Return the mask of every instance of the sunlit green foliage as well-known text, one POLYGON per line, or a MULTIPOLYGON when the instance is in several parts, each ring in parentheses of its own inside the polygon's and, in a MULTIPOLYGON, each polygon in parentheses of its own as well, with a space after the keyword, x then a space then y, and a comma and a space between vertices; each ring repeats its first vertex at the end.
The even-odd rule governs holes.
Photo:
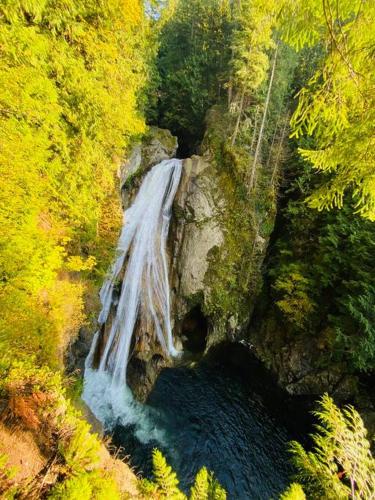
POLYGON ((158 450, 154 448, 152 457, 153 461, 153 469, 154 481, 144 479, 140 481, 139 489, 145 498, 181 500, 187 499, 192 500, 226 500, 226 493, 219 483, 209 471, 204 467, 197 473, 194 484, 191 489, 190 496, 188 497, 178 488, 179 482, 176 474, 168 464, 162 453, 158 450))
POLYGON ((13 484, 12 481, 15 471, 7 465, 8 459, 6 455, 0 453, 0 495, 2 499, 7 500, 12 500, 15 496, 17 489, 13 484))
POLYGON ((312 435, 313 447, 312 451, 306 451, 299 442, 291 442, 291 451, 293 455, 293 460, 298 472, 297 476, 311 498, 321 498, 338 500, 362 498, 368 500, 375 496, 375 460, 372 456, 366 430, 360 416, 353 407, 347 406, 341 411, 327 394, 321 398, 320 409, 314 413, 319 421, 316 432, 312 435))
POLYGON ((108 477, 104 474, 97 471, 93 471, 74 476, 57 485, 52 491, 48 498, 56 500, 90 500, 94 499, 103 500, 120 500, 121 496, 119 492, 116 484, 113 478, 108 477))
POLYGON ((251 92, 259 88, 267 77, 267 72, 269 65, 268 50, 275 47, 275 43, 273 39, 273 30, 276 25, 277 6, 278 2, 275 0, 244 0, 234 5, 234 18, 235 28, 233 33, 232 50, 232 57, 231 62, 233 70, 233 84, 246 92, 251 92))
POLYGON ((157 491, 161 498, 171 499, 176 500, 181 500, 187 497, 179 490, 178 486, 179 482, 175 472, 172 469, 167 463, 165 458, 159 450, 155 449, 154 448, 152 457, 153 461, 153 470, 154 480, 157 486, 157 491))
MULTIPOLYGON (((27 362, 9 362, 6 368, 5 361, 2 368, 3 377, 0 383, 0 397, 7 407, 8 421, 34 433, 38 444, 53 453, 53 462, 58 469, 55 483, 43 485, 43 481, 37 479, 30 484, 17 485, 17 493, 26 497, 31 490, 33 495, 64 500, 102 498, 114 500, 121 497, 113 478, 110 474, 100 467, 100 447, 103 446, 96 435, 91 433, 89 424, 82 419, 79 412, 75 410, 67 398, 60 373, 53 372, 47 368, 36 368, 34 360, 32 359, 27 362)), ((15 487, 9 480, 6 493, 11 493, 15 487)))
POLYGON ((108 243, 103 243, 103 234, 116 217, 106 211, 109 195, 114 193, 114 176, 124 150, 133 136, 144 131, 144 124, 137 108, 138 97, 147 80, 147 26, 141 2, 137 0, 107 0, 99 3, 86 0, 42 1, 4 0, 0 6, 0 126, 2 131, 0 142, 0 172, 1 178, 0 201, 0 307, 2 311, 0 329, 8 344, 8 349, 25 354, 37 354, 40 362, 56 365, 61 362, 62 350, 83 320, 83 301, 84 284, 80 281, 78 271, 88 273, 97 260, 99 266, 106 266, 105 254, 108 243))
POLYGON ((312 286, 312 282, 299 271, 299 267, 297 263, 292 263, 281 268, 281 272, 277 277, 273 286, 278 296, 282 297, 275 303, 290 322, 300 328, 303 329, 309 317, 316 307, 315 303, 311 299, 308 294, 312 286))
POLYGON ((225 491, 211 473, 204 467, 203 467, 196 476, 194 484, 191 490, 190 500, 226 500, 226 493, 225 491))
POLYGON ((288 489, 280 496, 280 500, 305 500, 306 498, 303 489, 301 485, 297 483, 292 483, 288 489))
POLYGON ((375 26, 375 2, 358 0, 335 2, 331 0, 287 0, 282 11, 280 26, 282 36, 285 41, 298 49, 320 43, 322 47, 322 59, 315 73, 299 93, 298 105, 291 122, 294 136, 298 137, 304 134, 313 135, 315 139, 315 148, 301 148, 299 153, 317 169, 325 173, 325 181, 309 198, 311 206, 320 209, 336 207, 342 207, 345 195, 352 196, 355 210, 368 219, 375 221, 375 150, 374 146, 375 126, 375 66, 374 62, 375 26))

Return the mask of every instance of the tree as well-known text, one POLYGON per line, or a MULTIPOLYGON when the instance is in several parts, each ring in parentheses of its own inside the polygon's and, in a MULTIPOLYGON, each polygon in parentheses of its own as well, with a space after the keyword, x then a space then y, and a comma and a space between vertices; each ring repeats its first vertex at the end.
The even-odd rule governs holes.
POLYGON ((86 286, 82 278, 96 278, 95 265, 99 273, 108 263, 108 249, 121 219, 115 209, 108 214, 109 198, 116 199, 115 176, 121 157, 133 138, 145 130, 144 120, 137 107, 148 77, 150 50, 146 41, 148 26, 141 1, 135 0, 107 0, 98 3, 87 0, 71 0, 21 1, 5 0, 0 7, 0 125, 2 132, 0 140, 0 173, 1 179, 0 202, 0 307, 3 313, 0 322, 0 329, 9 349, 16 355, 37 354, 39 363, 61 366, 63 350, 84 320, 83 297, 86 286), (103 234, 103 227, 111 229, 111 234, 103 234))
POLYGON ((258 139, 255 151, 252 167, 250 171, 249 182, 249 188, 250 190, 254 187, 256 168, 260 151, 263 135, 265 125, 269 106, 273 83, 275 72, 277 57, 277 52, 278 46, 276 46, 272 66, 268 87, 267 94, 264 107, 263 115, 259 132, 258 139))
MULTIPOLYGON (((236 124, 232 138, 232 145, 234 145, 238 134, 244 103, 245 96, 253 93, 260 88, 267 76, 267 72, 269 65, 269 61, 267 51, 275 45, 273 39, 273 29, 276 24, 276 19, 277 9, 274 0, 261 1, 255 0, 245 0, 240 2, 235 11, 234 18, 235 26, 232 37, 232 50, 231 65, 232 69, 230 77, 229 86, 230 90, 235 89, 233 93, 236 99, 239 100, 236 124)), ((229 103, 233 106, 233 102, 229 103)))
POLYGON ((313 451, 306 451, 299 442, 292 442, 290 448, 293 455, 293 462, 297 469, 297 478, 304 485, 305 491, 314 498, 338 499, 364 499, 369 500, 375 496, 375 460, 372 456, 366 430, 358 412, 350 405, 341 410, 336 406, 331 398, 327 394, 322 397, 320 404, 320 409, 314 413, 320 422, 317 426, 317 432, 312 435, 313 445, 313 451))
POLYGON ((310 206, 320 210, 343 206, 345 195, 352 196, 354 203, 355 211, 371 221, 375 221, 375 176, 374 172, 375 158, 374 138, 375 108, 375 67, 373 58, 375 9, 375 3, 359 0, 335 2, 331 0, 296 1, 285 1, 280 18, 280 30, 282 39, 298 50, 305 46, 322 45, 322 59, 315 73, 299 93, 298 105, 291 120, 292 135, 296 137, 303 135, 314 136, 316 148, 312 149, 300 148, 301 156, 306 159, 318 170, 324 174, 325 181, 308 199, 310 206))
POLYGON ((211 473, 204 467, 197 473, 194 484, 191 490, 190 500, 226 500, 226 492, 215 479, 212 473, 211 473))
POLYGON ((178 486, 179 482, 175 472, 172 469, 167 463, 166 460, 160 451, 154 448, 152 456, 153 464, 153 472, 157 489, 163 499, 164 498, 174 500, 182 500, 186 498, 184 494, 179 490, 178 486))
MULTIPOLYGON (((154 448, 152 456, 154 481, 143 479, 140 483, 140 492, 147 498, 151 498, 179 500, 187 499, 186 495, 182 493, 178 486, 179 482, 176 474, 168 464, 162 453, 158 450, 154 448)), ((189 500, 226 500, 226 493, 219 483, 204 466, 197 474, 189 496, 189 500)))

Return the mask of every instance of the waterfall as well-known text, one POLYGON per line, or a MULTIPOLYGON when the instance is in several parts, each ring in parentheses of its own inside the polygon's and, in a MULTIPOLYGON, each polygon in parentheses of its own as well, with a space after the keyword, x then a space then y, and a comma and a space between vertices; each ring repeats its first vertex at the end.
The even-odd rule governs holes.
POLYGON ((168 234, 172 205, 181 178, 182 160, 173 159, 162 161, 148 172, 131 207, 124 212, 124 221, 117 249, 117 256, 101 289, 100 296, 102 307, 98 320, 100 328, 107 322, 114 299, 114 293, 122 271, 126 262, 126 268, 116 309, 104 347, 98 368, 93 367, 94 356, 100 339, 99 331, 95 334, 89 355, 86 360, 84 392, 83 397, 97 418, 107 425, 120 418, 127 423, 138 419, 141 405, 134 401, 126 384, 126 373, 132 337, 136 326, 142 331, 154 331, 157 339, 167 355, 176 356, 179 352, 174 348, 170 319, 170 305, 166 242, 168 234))

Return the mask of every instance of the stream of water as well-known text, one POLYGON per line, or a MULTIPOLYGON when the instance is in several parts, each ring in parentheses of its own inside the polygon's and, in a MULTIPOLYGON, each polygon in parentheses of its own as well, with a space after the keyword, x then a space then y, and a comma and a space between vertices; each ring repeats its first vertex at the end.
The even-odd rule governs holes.
POLYGON ((126 384, 126 372, 131 342, 136 323, 141 332, 154 332, 166 355, 176 356, 170 321, 169 285, 167 267, 166 244, 173 200, 180 180, 182 164, 180 160, 166 160, 152 168, 145 177, 133 204, 124 214, 124 223, 117 250, 117 257, 101 290, 102 310, 98 319, 99 329, 95 336, 86 363, 83 398, 103 425, 107 433, 112 435, 114 443, 130 455, 132 465, 145 476, 151 475, 151 452, 154 447, 161 449, 179 476, 182 489, 188 491, 198 470, 204 465, 213 471, 228 493, 228 499, 274 499, 286 487, 290 470, 286 454, 287 432, 279 421, 271 416, 259 392, 255 391, 239 377, 238 370, 225 369, 225 364, 214 365, 202 364, 193 367, 184 365, 162 371, 145 405, 136 402, 126 384), (93 359, 100 354, 97 366, 93 359))

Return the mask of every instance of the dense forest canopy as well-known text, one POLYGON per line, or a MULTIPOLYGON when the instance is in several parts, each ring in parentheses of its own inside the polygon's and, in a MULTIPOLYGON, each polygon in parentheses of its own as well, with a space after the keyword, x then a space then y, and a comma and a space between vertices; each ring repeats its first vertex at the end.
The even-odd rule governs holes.
POLYGON ((373 155, 374 119, 374 38, 373 21, 375 13, 373 2, 357 0, 353 2, 342 1, 334 3, 326 0, 289 1, 259 0, 232 2, 231 1, 173 2, 169 4, 168 21, 162 31, 159 64, 161 77, 160 98, 161 122, 179 132, 199 135, 202 131, 202 123, 208 107, 227 94, 233 106, 242 110, 244 97, 250 94, 254 98, 257 91, 267 78, 272 52, 282 41, 299 52, 305 47, 320 46, 319 62, 308 80, 304 81, 298 96, 298 105, 291 119, 291 131, 294 136, 314 136, 315 144, 313 149, 300 148, 300 152, 323 176, 324 181, 310 197, 310 206, 320 209, 343 205, 345 199, 352 197, 356 211, 370 220, 374 220, 374 159, 373 155))
MULTIPOLYGON (((64 357, 67 346, 97 313, 97 290, 109 264, 122 219, 116 175, 132 144, 146 134, 148 123, 168 128, 180 138, 180 157, 200 152, 202 140, 216 162, 221 163, 219 185, 240 199, 241 214, 229 210, 225 222, 239 228, 229 246, 235 256, 220 270, 221 287, 210 309, 220 316, 229 307, 238 315, 247 303, 253 268, 240 265, 250 239, 271 234, 273 226, 261 220, 262 214, 278 209, 277 222, 264 272, 266 305, 288 338, 313 339, 321 353, 319 364, 339 366, 356 375, 375 373, 375 277, 373 260, 375 240, 375 2, 368 0, 181 0, 144 2, 138 0, 3 0, 0 5, 0 313, 0 395, 11 416, 35 429, 42 425, 41 439, 55 452, 59 469, 52 484, 38 484, 40 498, 121 498, 112 476, 98 466, 100 444, 76 412, 65 391, 64 357), (208 122, 216 122, 213 137, 204 136, 208 122)), ((293 444, 300 480, 309 495, 326 495, 333 490, 337 498, 371 498, 375 489, 370 480, 374 464, 360 417, 351 407, 342 414, 327 397, 318 416, 323 423, 314 456, 293 444), (360 478, 340 480, 341 469, 360 449, 360 478), (346 439, 351 432, 358 438, 355 442, 346 439)), ((156 483, 143 483, 144 498, 168 498, 168 487, 182 497, 176 477, 160 454, 154 452, 156 483)), ((225 493, 205 468, 201 470, 192 489, 191 498, 225 498, 225 493)), ((0 491, 17 492, 0 454, 0 491)), ((293 485, 283 498, 305 499, 301 486, 293 485)), ((26 499, 35 483, 22 492, 26 499)))
POLYGON ((115 188, 115 173, 125 149, 134 135, 144 133, 145 126, 138 104, 148 77, 147 62, 151 53, 147 22, 141 2, 133 1, 88 2, 76 1, 34 1, 20 2, 9 0, 0 5, 1 55, 0 75, 1 97, 1 134, 0 163, 2 184, 0 211, 1 236, 0 249, 1 282, 0 295, 2 342, 7 342, 7 349, 34 355, 41 361, 55 366, 62 353, 61 349, 83 321, 82 300, 85 284, 74 272, 89 272, 98 259, 99 269, 108 266, 107 249, 111 247, 111 226, 117 231, 116 207, 109 197, 115 188))

